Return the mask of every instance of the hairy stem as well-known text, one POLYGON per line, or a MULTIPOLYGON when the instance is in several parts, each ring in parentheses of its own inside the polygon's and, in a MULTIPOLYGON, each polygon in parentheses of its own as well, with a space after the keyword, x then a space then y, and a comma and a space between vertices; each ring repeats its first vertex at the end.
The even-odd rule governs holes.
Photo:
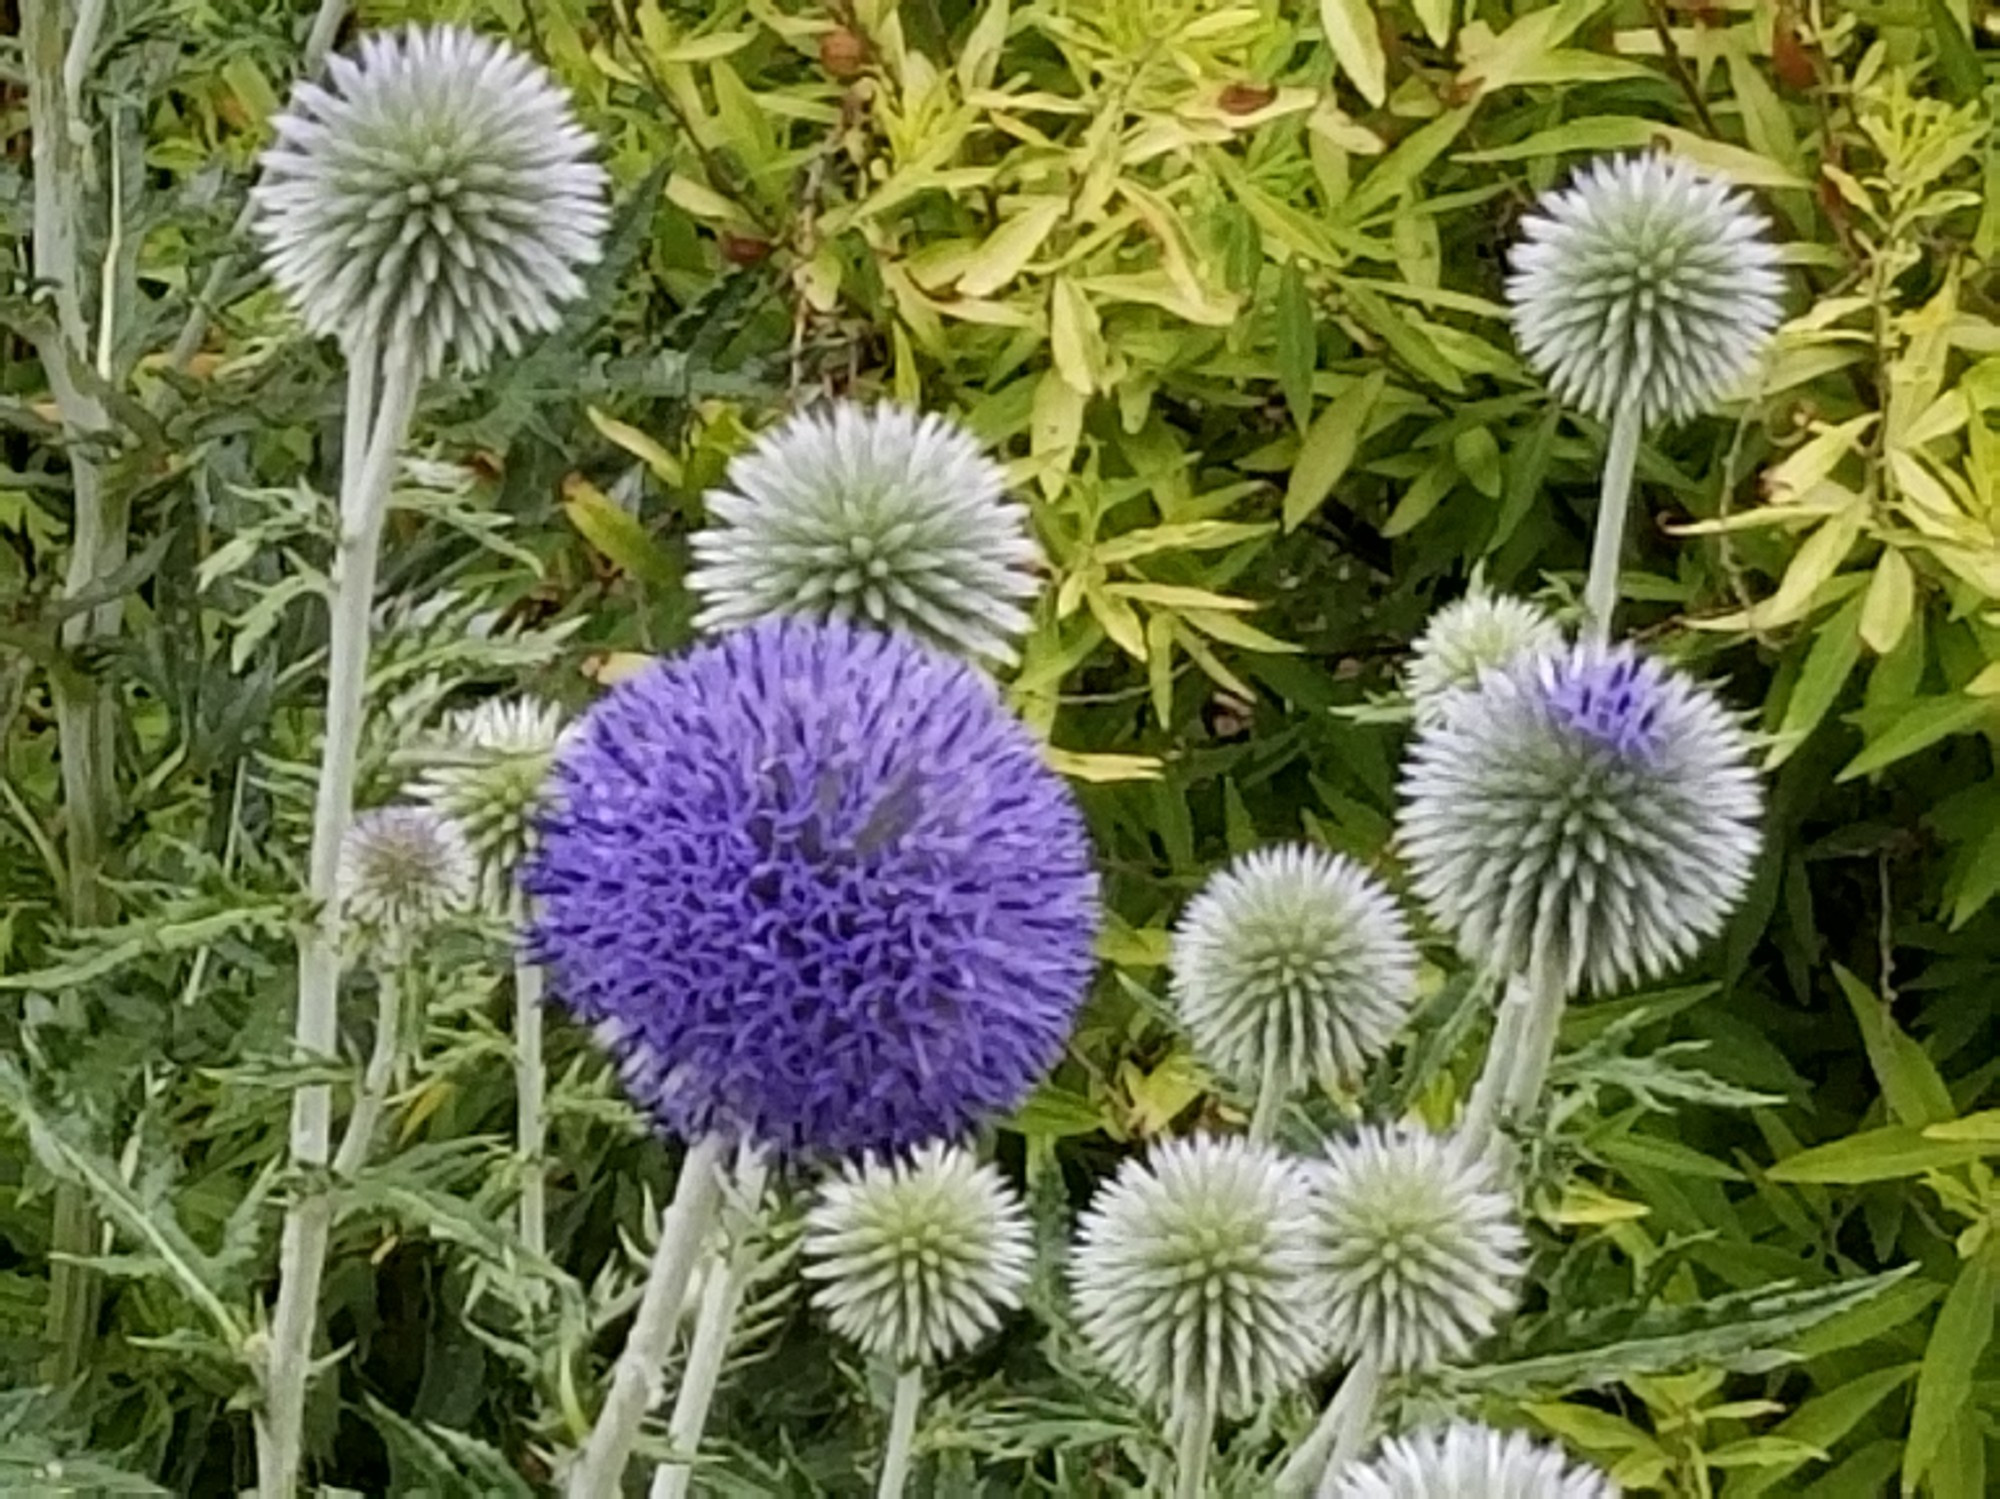
POLYGON ((567 1499, 612 1499, 620 1493, 625 1469, 646 1413, 660 1394, 661 1370, 671 1349, 689 1279, 721 1199, 720 1166, 724 1147, 721 1137, 710 1135, 691 1145, 684 1160, 673 1200, 664 1214, 659 1240, 633 1324, 614 1367, 611 1386, 592 1431, 565 1484, 567 1499))
POLYGON ((401 1051, 402 1019, 401 954, 387 953, 377 972, 378 1006, 374 1038, 355 1101, 332 1166, 336 1177, 351 1178, 366 1164, 373 1147, 375 1134, 390 1092, 401 1051))
POLYGON ((1248 1128, 1249 1137, 1254 1141, 1268 1142, 1274 1134, 1283 1103, 1283 1090, 1281 1086, 1279 1062, 1280 1052, 1278 1047, 1268 1047, 1265 1068, 1260 1082, 1248 1128))
POLYGON ((742 1230, 706 1282, 668 1429, 670 1445, 689 1460, 662 1462, 657 1469, 650 1490, 650 1499, 681 1499, 688 1493, 693 1468, 745 1289, 762 1253, 756 1225, 768 1168, 763 1155, 740 1150, 732 1193, 740 1209, 742 1230))
POLYGON ((1175 1499, 1202 1499, 1207 1491, 1208 1470, 1212 1451, 1216 1413, 1214 1395, 1205 1393, 1194 1409, 1176 1412, 1176 1444, 1174 1486, 1175 1499))
POLYGON ((1483 1068, 1460 1124, 1460 1135, 1476 1148, 1499 1148, 1507 1128, 1531 1115, 1539 1104, 1557 1044, 1567 988, 1554 965, 1537 960, 1526 973, 1510 976, 1483 1068))
MULTIPOLYGON (((352 818, 370 639, 370 620, 380 536, 397 458, 414 410, 418 384, 414 360, 398 345, 382 361, 379 400, 375 399, 374 348, 364 345, 350 351, 347 419, 332 602, 325 727, 306 891, 318 915, 300 936, 294 1047, 301 1061, 328 1062, 336 1054, 342 917, 336 878, 340 845, 352 818)), ((292 1499, 299 1477, 303 1413, 332 1211, 321 1171, 329 1162, 332 1100, 326 1083, 307 1083, 293 1095, 290 1148, 292 1167, 300 1175, 281 1239, 278 1295, 271 1328, 258 1433, 260 1499, 292 1499)))
POLYGON ((889 1436, 877 1489, 877 1499, 900 1499, 908 1480, 923 1391, 923 1371, 921 1365, 913 1365, 901 1372, 896 1383, 889 1436))
POLYGON ((1295 1450, 1274 1481, 1272 1492, 1284 1499, 1293 1499, 1311 1490, 1315 1495, 1325 1491, 1329 1481, 1360 1451, 1373 1424, 1379 1399, 1381 1381, 1379 1367, 1372 1358, 1363 1358, 1350 1367, 1312 1432, 1295 1450))
MULTIPOLYGON (((514 962, 514 1058, 517 1104, 517 1146, 522 1174, 519 1219, 520 1234, 526 1248, 537 1258, 546 1257, 546 1165, 545 1074, 543 1054, 543 1014, 544 976, 540 967, 517 952, 514 962)), ((514 914, 517 929, 526 923, 526 899, 516 894, 514 914)))
POLYGON ((1609 639, 1618 595, 1619 573, 1627 515, 1643 424, 1638 403, 1629 401, 1618 409, 1610 435, 1590 566, 1584 595, 1586 638, 1601 644, 1609 639))

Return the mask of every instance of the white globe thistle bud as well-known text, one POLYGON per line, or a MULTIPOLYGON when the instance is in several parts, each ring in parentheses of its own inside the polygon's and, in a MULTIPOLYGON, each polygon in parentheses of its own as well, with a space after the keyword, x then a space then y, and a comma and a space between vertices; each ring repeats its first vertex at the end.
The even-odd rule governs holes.
POLYGON ((1485 671, 1506 667, 1528 656, 1552 653, 1565 644, 1561 627, 1546 611, 1529 601, 1491 593, 1476 583, 1463 597, 1436 611, 1415 643, 1405 676, 1405 686, 1418 723, 1433 722, 1447 693, 1476 686, 1485 671))
POLYGON ((1163 1143, 1143 1159, 1129 1159, 1101 1191, 1080 1222, 1070 1275, 1081 1334, 1103 1369, 1143 1401, 1176 1417, 1207 1408, 1230 1418, 1248 1415, 1266 1400, 1303 1384, 1324 1363, 1323 1304, 1305 1243, 1310 1221, 1306 1179, 1300 1167, 1268 1148, 1239 1138, 1199 1137, 1163 1143))
POLYGON ((1440 1431, 1420 1432, 1386 1440, 1373 1459, 1342 1471, 1331 1490, 1335 1499, 1618 1499, 1619 1489, 1600 1471, 1571 1463, 1559 1448, 1535 1442, 1520 1432, 1503 1433, 1481 1425, 1459 1421, 1440 1431))
POLYGON ((478 866, 458 826, 429 806, 391 806, 360 812, 347 830, 339 850, 336 887, 345 917, 356 926, 393 939, 406 939, 470 904, 476 884, 478 866))
POLYGON ((762 437, 728 469, 728 486, 706 496, 714 525, 691 538, 694 561, 687 582, 702 604, 695 623, 706 630, 726 630, 783 612, 828 614, 905 629, 963 655, 1010 663, 1030 619, 1023 605, 1040 587, 1033 570, 1039 558, 1024 506, 1006 496, 1004 474, 963 430, 943 416, 917 414, 889 403, 866 408, 841 402, 824 411, 802 411, 762 437))
POLYGON ((533 818, 542 803, 554 755, 565 735, 561 709, 538 698, 492 699, 447 715, 432 745, 422 753, 427 764, 410 788, 410 794, 453 821, 481 862, 489 895, 498 893, 526 853, 533 837, 533 818))
POLYGON ((1326 1318, 1336 1353, 1350 1362, 1370 1358, 1386 1373, 1432 1369, 1461 1359, 1516 1307, 1528 1244, 1511 1197, 1489 1158, 1473 1153, 1462 1141, 1419 1129, 1367 1126, 1332 1144, 1313 1175, 1309 1253, 1323 1287, 1326 1318))
POLYGON ((1502 972, 1527 972, 1533 964, 1570 994, 1586 982, 1599 993, 1668 972, 1721 927, 1748 884, 1759 843, 1760 790, 1743 730, 1710 691, 1626 645, 1583 644, 1485 675, 1478 689, 1451 695, 1437 721, 1419 730, 1402 781, 1398 836, 1420 898, 1466 956, 1502 972))
POLYGON ((1642 422, 1687 419, 1709 408, 1750 372, 1779 321, 1782 283, 1767 221, 1744 196, 1677 157, 1657 153, 1595 162, 1578 173, 1569 188, 1549 193, 1522 225, 1524 239, 1513 248, 1508 285, 1516 329, 1531 364, 1547 378, 1558 396, 1602 421, 1635 402, 1642 422))
POLYGON ((517 352, 524 333, 554 330, 561 305, 583 295, 579 269, 597 261, 608 222, 604 172, 590 157, 594 141, 575 121, 566 94, 540 65, 506 45, 454 26, 414 27, 364 36, 357 56, 329 58, 325 83, 302 81, 273 123, 276 140, 261 158, 262 178, 252 190, 253 230, 265 245, 270 273, 315 334, 336 336, 350 353, 362 345, 402 346, 422 374, 436 373, 449 353, 471 372, 483 368, 498 347, 517 352))
POLYGON ((1018 1306, 1033 1256, 1029 1228, 1022 1201, 994 1168, 982 1165, 962 1147, 930 1144, 906 1160, 886 1163, 869 1158, 823 1185, 806 1218, 801 1244, 805 1277, 819 1283, 812 1302, 827 1313, 834 1330, 867 1352, 904 1366, 928 1365, 969 1349, 997 1328, 1002 1311, 1018 1306))
POLYGON ((1246 1086, 1260 1085, 1268 1077, 1282 1096, 1295 1094, 1319 1075, 1355 1081, 1369 1062, 1381 1055, 1407 1018, 1415 995, 1417 956, 1402 914, 1386 888, 1354 860, 1308 845, 1292 845, 1251 852, 1226 867, 1189 903, 1173 933, 1170 953, 1172 1002, 1202 1061, 1246 1086))

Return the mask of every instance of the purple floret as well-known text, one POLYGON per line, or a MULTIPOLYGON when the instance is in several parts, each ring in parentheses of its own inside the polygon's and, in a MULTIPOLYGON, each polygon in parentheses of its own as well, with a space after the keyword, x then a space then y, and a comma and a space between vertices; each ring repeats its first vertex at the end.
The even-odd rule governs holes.
POLYGON ((746 1135, 789 1155, 878 1153, 956 1134, 1019 1103, 1057 1059, 1091 975, 1098 895, 1084 826, 1066 787, 978 671, 905 637, 792 617, 749 626, 625 680, 587 714, 557 761, 551 806, 523 886, 541 902, 529 943, 567 1007, 614 1050, 631 1094, 677 1136, 746 1135))
POLYGON ((1556 718, 1574 732, 1626 758, 1649 760, 1659 745, 1660 709, 1666 682, 1659 664, 1626 646, 1597 651, 1577 650, 1554 658, 1542 667, 1542 683, 1546 699, 1556 718))

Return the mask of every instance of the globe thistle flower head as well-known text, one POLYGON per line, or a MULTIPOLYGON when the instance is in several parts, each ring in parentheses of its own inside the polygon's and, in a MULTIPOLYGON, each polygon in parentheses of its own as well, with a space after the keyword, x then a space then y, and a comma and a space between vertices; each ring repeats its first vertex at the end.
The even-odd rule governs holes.
POLYGON ((1325 1360, 1320 1297, 1305 1247, 1309 1218, 1306 1179, 1298 1167, 1267 1147, 1238 1138, 1199 1137, 1162 1143, 1143 1159, 1128 1159, 1081 1219, 1069 1275, 1081 1333, 1097 1362, 1142 1401, 1172 1415, 1209 1407, 1223 1416, 1240 1417, 1311 1377, 1325 1360))
POLYGON ((604 172, 590 157, 594 142, 574 119, 567 96, 542 67, 505 44, 454 26, 414 27, 365 35, 355 56, 330 57, 324 82, 302 81, 272 123, 276 138, 261 158, 261 179, 252 190, 253 231, 264 245, 269 272, 315 334, 336 336, 350 354, 363 345, 401 346, 424 375, 436 373, 449 355, 475 373, 501 348, 517 353, 524 333, 553 331, 562 305, 583 295, 579 271, 597 260, 608 223, 604 172))
POLYGON ((729 467, 728 487, 707 495, 713 526, 693 537, 689 584, 703 605, 695 619, 701 629, 724 630, 781 612, 829 615, 909 630, 955 653, 1008 663, 1029 621, 1024 604, 1040 587, 1033 571, 1039 557, 1023 506, 1006 496, 1004 474, 960 427, 937 414, 919 415, 898 406, 839 403, 826 410, 802 412, 764 435, 729 467))
POLYGON ((341 841, 335 884, 345 918, 358 927, 392 939, 408 938, 470 904, 478 876, 475 860, 459 828, 430 807, 398 805, 367 810, 357 815, 341 841))
POLYGON ((564 735, 561 709, 533 697, 491 699, 447 715, 432 746, 425 751, 426 765, 410 789, 415 797, 453 820, 481 861, 488 895, 497 897, 524 856, 532 838, 534 815, 541 804, 555 752, 564 735))
POLYGON ((1250 852, 1223 870, 1190 902, 1174 931, 1170 953, 1172 1002, 1202 1061, 1244 1086, 1259 1086, 1269 1076, 1285 1096, 1296 1093, 1318 1075, 1356 1080, 1367 1063, 1382 1053, 1406 1019, 1415 993, 1417 957, 1402 915, 1388 891, 1354 860, 1304 844, 1250 852))
POLYGON ((1445 1428, 1389 1438, 1369 1461, 1344 1469, 1333 1489, 1334 1499, 1618 1499, 1619 1490, 1607 1476, 1594 1469, 1571 1463, 1559 1448, 1536 1442, 1520 1432, 1504 1433, 1469 1422, 1457 1422, 1445 1428))
POLYGON ((1491 593, 1476 584, 1465 596, 1436 611, 1415 643, 1405 676, 1405 687, 1419 723, 1434 720, 1447 693, 1475 687, 1485 671, 1505 667, 1524 657, 1558 650, 1564 642, 1561 628, 1547 612, 1529 601, 1491 593))
POLYGON ((993 1167, 980 1165, 966 1149, 934 1143, 901 1161, 866 1160, 824 1185, 807 1214, 801 1248, 806 1278, 819 1283, 813 1298, 838 1332, 866 1352, 904 1366, 931 1364, 969 1349, 997 1328, 1002 1311, 1019 1305, 1033 1252, 1023 1203, 993 1167))
POLYGON ((1548 379, 1559 397, 1602 421, 1635 404, 1643 423, 1685 419, 1704 412, 1750 372, 1780 320, 1781 279, 1767 221, 1743 195, 1674 155, 1652 154, 1599 160, 1579 172, 1569 187, 1548 194, 1523 222, 1523 239, 1513 249, 1507 287, 1518 335, 1531 364, 1548 379))
POLYGON ((1400 786, 1399 837, 1420 899, 1467 957, 1505 972, 1527 972, 1533 964, 1573 993, 1586 984, 1599 993, 1666 973, 1720 929, 1748 884, 1759 845, 1760 792, 1743 731, 1710 691, 1628 645, 1581 644, 1486 675, 1476 690, 1452 695, 1436 721, 1419 729, 1400 786))
POLYGON ((1429 1370, 1463 1358, 1516 1306, 1527 1246, 1511 1197, 1488 1158, 1473 1153, 1458 1140, 1418 1129, 1366 1126, 1332 1145, 1314 1173, 1308 1242, 1315 1271, 1321 1279, 1330 1334, 1337 1353, 1350 1362, 1372 1357, 1385 1372, 1429 1370))
POLYGON ((627 1089, 671 1131, 690 1138, 717 1131, 792 1155, 881 1153, 963 1133, 984 1117, 1013 1108, 1057 1058, 1091 973, 1097 908, 1089 845, 1070 794, 983 674, 908 637, 833 622, 781 617, 736 631, 624 680, 585 714, 561 750, 522 887, 539 901, 528 948, 551 969, 554 992, 620 1057, 627 1089))

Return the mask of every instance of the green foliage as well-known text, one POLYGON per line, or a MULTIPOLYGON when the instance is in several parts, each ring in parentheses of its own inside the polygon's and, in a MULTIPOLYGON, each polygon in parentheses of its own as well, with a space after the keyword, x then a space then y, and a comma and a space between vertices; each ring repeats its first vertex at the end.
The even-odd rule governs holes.
MULTIPOLYGON (((1500 253, 1515 215, 1587 153, 1665 143, 1757 190, 1788 244, 1793 318, 1760 381, 1728 414, 1648 439, 1624 594, 1636 628, 1717 678, 1767 735, 1769 845, 1749 904, 1689 988, 1589 1006, 1570 1016, 1551 1128, 1529 1145, 1545 1265, 1532 1306, 1455 1386, 1403 1392, 1415 1414, 1450 1403, 1563 1436, 1641 1494, 1986 1493, 2000 1144, 2000 782, 2000 304, 2000 79, 1951 0, 1895 6, 1394 0, 855 0, 366 0, 366 23, 447 15, 518 35, 570 83, 620 185, 615 249, 565 330, 479 384, 431 391, 388 530, 363 803, 398 795, 402 749, 446 707, 520 687, 572 704, 690 632, 680 580, 704 493, 754 428, 821 391, 887 395, 961 413, 1031 499, 1052 576, 1010 694, 1087 803, 1114 907, 1100 984, 1062 1069, 998 1135, 1052 1252, 1091 1183, 1154 1134, 1241 1115, 1187 1057, 1160 1002, 1165 926, 1208 868, 1258 840, 1309 836, 1373 861, 1386 845, 1401 724, 1383 708, 1408 641, 1469 574, 1567 606, 1582 570, 1605 433, 1560 411, 1521 366, 1503 316, 1500 253)), ((292 935, 313 785, 341 379, 251 272, 233 220, 309 16, 235 0, 109 1, 79 114, 84 389, 109 413, 102 432, 67 430, 41 353, 58 314, 34 267, 25 57, 0 43, 0 254, 0 1133, 0 1488, 229 1493, 252 1480, 248 1394, 267 1315, 284 1178, 292 935), (97 693, 114 706, 101 867, 76 864, 85 820, 63 790, 56 708, 97 693), (103 1287, 79 1379, 55 1380, 41 1303, 79 1260, 103 1287), (123 555, 65 594, 86 469, 132 528, 123 555), (51 1244, 57 1188, 95 1206, 97 1253, 51 1244)), ((552 1218, 546 1259, 515 1232, 505 932, 468 919, 409 974, 423 1043, 390 1102, 391 1156, 343 1183, 309 1438, 318 1479, 363 1492, 534 1494, 589 1424, 670 1171, 580 1033, 551 1037, 552 1218)), ((941 1382, 920 1443, 942 1492, 1134 1493, 1161 1446, 1154 1424, 1088 1379, 1048 1272, 1029 1323, 941 1382)), ((887 1397, 794 1298, 771 1297, 721 1393, 716 1493, 860 1493, 881 1445, 887 1397)), ((1492 1000, 1438 948, 1415 1044, 1368 1105, 1442 1117, 1461 1094, 1492 1000)), ((1236 1436, 1225 1479, 1253 1493, 1260 1464, 1311 1424, 1303 1402, 1236 1436)), ((351 1093, 370 1032, 362 982, 335 1089, 351 1093)))

